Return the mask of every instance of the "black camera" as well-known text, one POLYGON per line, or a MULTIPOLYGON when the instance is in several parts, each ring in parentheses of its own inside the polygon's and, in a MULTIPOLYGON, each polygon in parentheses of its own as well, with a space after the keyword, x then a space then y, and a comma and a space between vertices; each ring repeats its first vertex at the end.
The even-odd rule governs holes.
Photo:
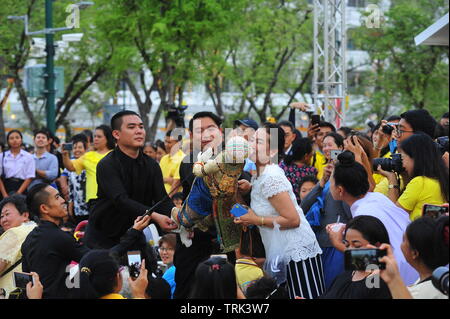
POLYGON ((399 125, 396 123, 388 123, 382 127, 382 131, 384 134, 391 135, 394 130, 396 125, 399 125))
POLYGON ((167 113, 168 111, 166 118, 167 120, 172 119, 175 123, 177 128, 178 127, 185 127, 184 118, 185 114, 185 110, 189 107, 184 105, 176 107, 175 104, 167 104, 167 113))
POLYGON ((442 155, 446 154, 445 153, 445 152, 449 152, 449 137, 447 136, 441 136, 443 137, 438 137, 436 143, 438 148, 442 155))
POLYGON ((381 167, 384 171, 388 171, 392 172, 401 173, 404 171, 401 154, 397 153, 391 155, 391 158, 377 158, 373 159, 372 163, 373 165, 373 170, 376 171, 378 170, 378 166, 381 165, 381 167))
POLYGON ((449 288, 449 269, 446 267, 440 267, 436 269, 435 269, 432 274, 432 282, 435 288, 442 292, 444 294, 448 296, 449 288))

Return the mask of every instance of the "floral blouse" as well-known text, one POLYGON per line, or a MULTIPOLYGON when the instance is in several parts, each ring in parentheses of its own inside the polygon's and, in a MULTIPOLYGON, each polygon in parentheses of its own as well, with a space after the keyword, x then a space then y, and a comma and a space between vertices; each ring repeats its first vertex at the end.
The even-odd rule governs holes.
POLYGON ((301 203, 300 196, 300 184, 305 176, 309 175, 317 176, 318 172, 316 168, 311 166, 304 165, 300 166, 294 163, 288 165, 282 160, 279 165, 285 173, 285 175, 291 184, 298 203, 301 203))

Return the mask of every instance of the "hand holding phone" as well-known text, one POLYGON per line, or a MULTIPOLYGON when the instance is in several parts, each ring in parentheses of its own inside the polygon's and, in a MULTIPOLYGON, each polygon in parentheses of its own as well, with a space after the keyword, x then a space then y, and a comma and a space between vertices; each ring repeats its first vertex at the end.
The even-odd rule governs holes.
POLYGON ((331 150, 330 152, 330 156, 331 160, 335 160, 333 161, 337 160, 338 156, 344 151, 340 150, 331 150))
POLYGON ((13 280, 14 284, 15 287, 23 289, 26 289, 28 283, 31 282, 34 286, 34 281, 31 273, 19 272, 14 272, 13 280))
POLYGON ((312 126, 320 124, 320 115, 315 114, 311 116, 311 124, 312 126))
POLYGON ((241 205, 239 204, 235 204, 230 211, 230 212, 233 216, 237 218, 242 216, 248 213, 248 210, 241 205))
POLYGON ((63 150, 66 151, 72 151, 73 149, 73 143, 64 143, 63 146, 63 150))
POLYGON ((127 253, 128 261, 128 265, 129 269, 130 277, 135 278, 139 277, 142 259, 141 258, 140 251, 130 251, 127 253))
POLYGON ((436 219, 445 214, 449 212, 449 208, 448 205, 440 205, 424 204, 422 212, 422 214, 424 217, 426 216, 436 219))

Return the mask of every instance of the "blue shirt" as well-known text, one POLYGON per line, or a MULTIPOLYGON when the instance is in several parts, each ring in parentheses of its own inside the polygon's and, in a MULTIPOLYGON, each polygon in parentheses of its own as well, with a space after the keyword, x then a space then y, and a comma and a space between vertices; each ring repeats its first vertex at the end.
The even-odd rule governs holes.
POLYGON ((168 268, 162 277, 162 278, 168 282, 171 288, 171 297, 173 300, 173 296, 176 288, 175 276, 175 273, 176 269, 174 265, 173 265, 169 268, 168 268))
POLYGON ((45 180, 41 178, 35 178, 30 184, 28 188, 29 189, 36 185, 40 183, 50 183, 54 181, 58 176, 58 168, 59 170, 58 160, 56 156, 46 151, 42 156, 38 158, 35 153, 33 156, 35 163, 36 170, 41 170, 45 172, 47 178, 45 180))

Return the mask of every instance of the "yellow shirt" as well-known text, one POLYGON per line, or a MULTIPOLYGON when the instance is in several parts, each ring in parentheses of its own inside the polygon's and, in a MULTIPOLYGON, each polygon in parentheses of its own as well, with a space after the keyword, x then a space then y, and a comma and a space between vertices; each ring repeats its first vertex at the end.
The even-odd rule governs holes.
POLYGON ((72 163, 75 169, 77 174, 81 174, 82 170, 86 170, 86 203, 91 199, 97 199, 97 191, 98 187, 96 177, 96 171, 97 165, 101 159, 103 159, 110 151, 104 154, 101 154, 95 151, 91 151, 86 153, 78 159, 72 160, 72 163))
POLYGON ((419 176, 412 179, 407 185, 405 190, 398 200, 398 203, 404 208, 409 211, 411 211, 410 215, 410 219, 414 220, 422 216, 422 209, 424 204, 440 205, 446 203, 442 195, 441 188, 438 180, 422 176, 419 176))
POLYGON ((243 292, 245 292, 248 286, 249 286, 253 283, 265 275, 262 270, 253 260, 245 258, 241 258, 236 260, 235 270, 237 283, 243 292))
MULTIPOLYGON (((175 179, 180 179, 179 174, 179 169, 182 161, 185 156, 185 155, 180 149, 174 156, 170 156, 170 154, 168 154, 162 157, 160 161, 160 167, 162 172, 163 178, 166 178, 171 177, 175 179)), ((172 187, 172 185, 167 183, 165 183, 165 188, 167 193, 169 193, 172 187)))
POLYGON ((316 151, 311 161, 311 165, 315 167, 317 170, 318 171, 317 178, 318 179, 320 180, 323 176, 324 172, 324 169, 327 165, 328 164, 326 158, 320 151, 316 151), (315 161, 314 163, 314 159, 315 157, 315 161))
MULTIPOLYGON (((389 182, 387 178, 385 177, 383 177, 379 183, 375 186, 374 192, 378 192, 388 197, 389 187, 389 182)), ((400 175, 400 188, 401 192, 404 190, 405 186, 403 180, 403 179, 400 175)))

